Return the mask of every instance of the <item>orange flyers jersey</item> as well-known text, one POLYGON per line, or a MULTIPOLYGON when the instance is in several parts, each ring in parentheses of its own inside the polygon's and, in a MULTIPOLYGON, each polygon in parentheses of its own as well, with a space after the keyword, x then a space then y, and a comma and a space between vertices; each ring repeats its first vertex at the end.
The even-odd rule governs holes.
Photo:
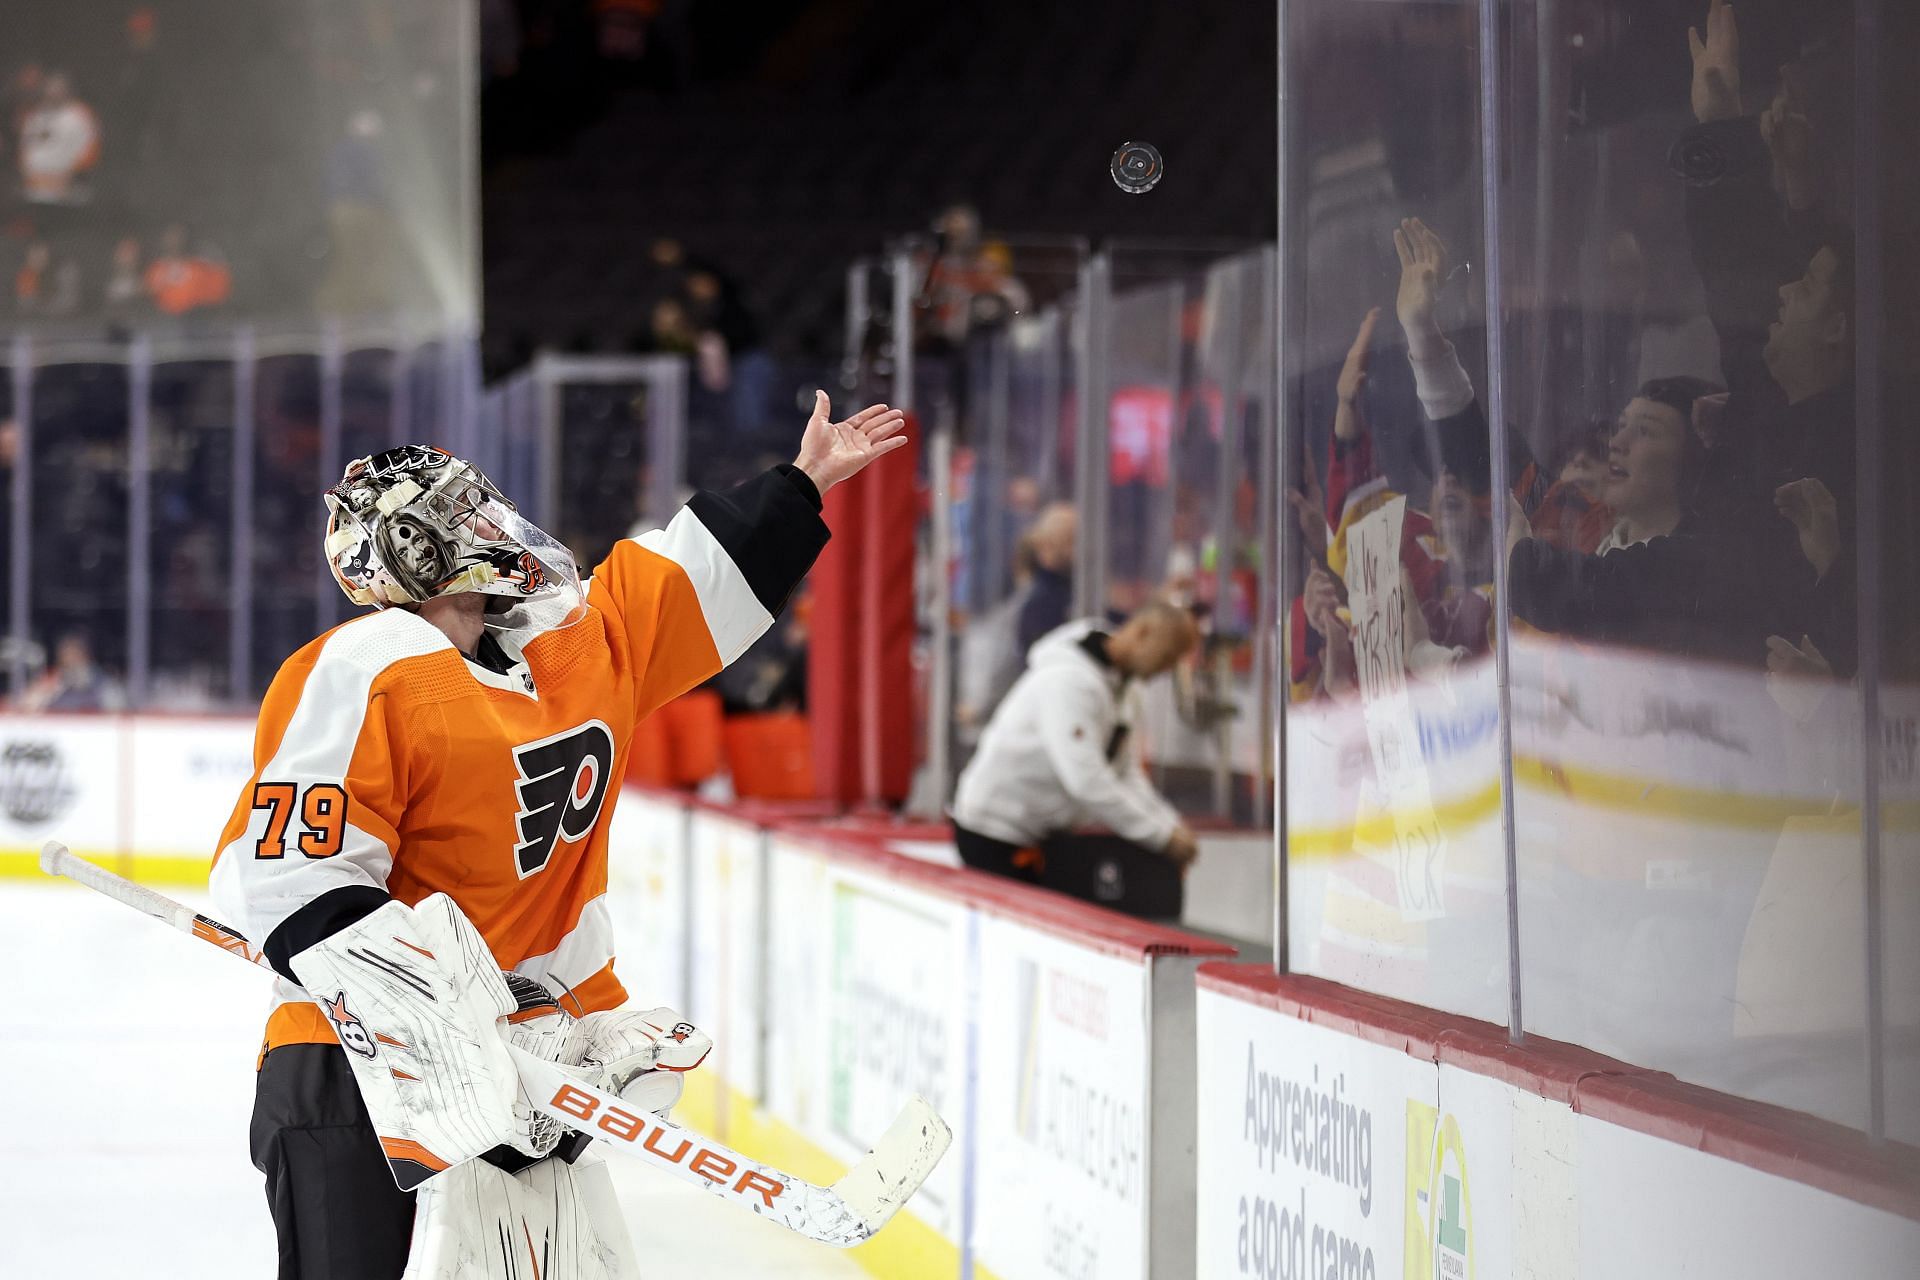
POLYGON ((392 897, 409 904, 444 891, 464 909, 502 966, 544 983, 571 1013, 614 1007, 626 996, 611 967, 616 950, 607 903, 607 833, 635 724, 736 658, 768 627, 827 539, 816 492, 804 473, 782 466, 723 494, 699 493, 665 529, 617 545, 586 585, 584 601, 541 599, 518 605, 493 632, 513 667, 503 675, 464 658, 440 630, 408 610, 392 608, 352 619, 308 644, 283 664, 259 711, 252 777, 224 829, 210 878, 218 914, 260 945, 279 972, 265 1046, 335 1039, 324 1016, 293 979, 289 958, 392 897))

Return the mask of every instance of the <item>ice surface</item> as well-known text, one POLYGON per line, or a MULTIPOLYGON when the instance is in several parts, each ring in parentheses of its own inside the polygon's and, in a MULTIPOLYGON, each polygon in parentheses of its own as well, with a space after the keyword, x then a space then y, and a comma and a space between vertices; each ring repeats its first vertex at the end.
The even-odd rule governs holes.
MULTIPOLYGON (((153 1280, 214 1274, 266 1278, 274 1274, 274 1241, 261 1182, 246 1153, 253 1069, 267 999, 265 975, 79 887, 50 883, 0 882, 0 971, 8 975, 0 1010, 0 1094, 7 1111, 0 1123, 0 1276, 79 1280, 136 1275, 153 1280)), ((688 1186, 615 1161, 616 1185, 649 1280, 742 1276, 841 1277, 865 1274, 845 1255, 791 1235, 688 1186)), ((201 910, 204 896, 169 890, 201 910)))

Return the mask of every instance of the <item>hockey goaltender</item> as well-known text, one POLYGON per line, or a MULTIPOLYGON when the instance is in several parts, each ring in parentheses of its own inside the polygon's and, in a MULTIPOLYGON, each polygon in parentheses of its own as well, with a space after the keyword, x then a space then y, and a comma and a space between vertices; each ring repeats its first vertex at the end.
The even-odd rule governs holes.
POLYGON ((522 1098, 507 1042, 572 1068, 642 1111, 666 1112, 711 1041, 670 1009, 626 1008, 607 903, 607 831, 629 742, 639 719, 735 660, 772 622, 827 540, 820 495, 904 442, 904 415, 878 404, 836 424, 821 392, 796 458, 724 493, 698 493, 665 529, 619 543, 583 584, 567 549, 531 523, 472 464, 422 444, 357 459, 327 495, 326 559, 345 594, 370 611, 320 636, 285 661, 260 707, 252 776, 224 830, 210 880, 215 905, 279 972, 257 1077, 250 1150, 265 1179, 285 1280, 443 1280, 484 1258, 517 1274, 632 1275, 634 1257, 604 1168, 522 1098), (510 1236, 543 1253, 524 1274, 510 1236))

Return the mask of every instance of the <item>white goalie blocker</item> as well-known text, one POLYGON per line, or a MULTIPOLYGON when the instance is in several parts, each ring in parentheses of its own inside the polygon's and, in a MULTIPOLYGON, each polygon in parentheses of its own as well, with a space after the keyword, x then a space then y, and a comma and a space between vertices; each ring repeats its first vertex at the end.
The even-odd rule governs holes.
MULTIPOLYGON (((411 908, 395 900, 292 957, 291 967, 335 1028, 397 1185, 409 1191, 429 1178, 506 1143, 531 1156, 546 1154, 535 1140, 530 1109, 521 1099, 517 1074, 499 1020, 516 1011, 517 1002, 483 938, 449 896, 435 893, 411 908)), ((550 1131, 543 1138, 548 1149, 558 1135, 550 1131)))

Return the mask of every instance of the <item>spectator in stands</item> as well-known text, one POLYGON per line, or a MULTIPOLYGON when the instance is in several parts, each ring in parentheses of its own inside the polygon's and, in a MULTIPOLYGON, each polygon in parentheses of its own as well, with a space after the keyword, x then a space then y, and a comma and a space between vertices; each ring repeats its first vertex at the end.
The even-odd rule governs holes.
POLYGON ((57 72, 47 75, 39 102, 26 114, 21 124, 19 162, 24 192, 29 201, 47 204, 68 204, 84 202, 88 194, 79 182, 82 175, 99 161, 100 131, 93 109, 73 95, 67 75, 57 72))
POLYGON ((684 303, 677 297, 661 297, 654 303, 650 316, 651 345, 653 350, 671 354, 693 354, 698 350, 699 336, 692 323, 684 303))
POLYGON ((955 205, 942 212, 934 224, 935 243, 931 253, 923 256, 918 265, 923 283, 916 305, 916 339, 921 346, 933 350, 953 350, 964 344, 971 331, 1000 324, 1029 306, 1029 292, 1013 273, 1011 252, 1004 244, 984 239, 979 213, 968 205, 955 205))
POLYGON ((29 62, 17 69, 6 88, 4 97, 0 99, 0 120, 4 122, 6 133, 5 141, 9 147, 17 146, 27 118, 38 108, 44 96, 46 77, 43 67, 29 62))
POLYGON ((73 632, 63 635, 57 642, 55 664, 30 686, 20 699, 20 709, 29 712, 54 711, 101 711, 117 709, 124 703, 120 693, 95 662, 90 642, 83 633, 73 632))
POLYGON ((15 311, 22 316, 37 314, 45 309, 52 290, 51 270, 52 260, 50 247, 44 241, 34 241, 28 245, 13 281, 13 299, 15 311))
POLYGON ((217 306, 227 301, 231 291, 231 277, 228 267, 209 251, 188 252, 186 227, 174 223, 163 232, 160 254, 147 267, 144 278, 148 296, 159 311, 171 315, 180 315, 193 310, 217 306))
MULTIPOLYGON (((1469 449, 1448 451, 1442 433, 1444 466, 1431 491, 1432 516, 1408 504, 1401 523, 1400 563, 1418 618, 1409 618, 1407 662, 1414 671, 1447 665, 1460 656, 1487 651, 1491 643, 1492 593, 1491 526, 1485 476, 1471 471, 1475 461, 1469 449)), ((1397 497, 1375 470, 1372 432, 1367 423, 1364 401, 1378 308, 1365 315, 1336 381, 1337 403, 1328 464, 1326 493, 1327 569, 1344 578, 1348 573, 1347 535, 1351 526, 1397 497)), ((1341 621, 1330 611, 1324 582, 1302 601, 1306 621, 1323 641, 1332 638, 1326 624, 1341 621)), ((1329 651, 1328 680, 1345 664, 1341 654, 1329 651)), ((1456 434, 1473 429, 1463 414, 1451 427, 1456 434)))
POLYGON ((1038 639, 1065 623, 1073 609, 1073 573, 1078 527, 1077 512, 1071 503, 1057 501, 1043 509, 1022 540, 1029 576, 1027 589, 1021 605, 1015 637, 1018 654, 1024 657, 1038 639))
POLYGON ((125 316, 135 311, 146 297, 147 289, 141 268, 140 241, 129 235, 120 239, 115 245, 109 275, 103 291, 103 300, 110 315, 125 316))
MULTIPOLYGON (((1014 541, 1010 567, 1011 591, 1002 599, 967 620, 962 641, 955 716, 968 741, 972 739, 1024 669, 1032 642, 1066 622, 1072 611, 1072 566, 1078 518, 1071 503, 1057 502, 1044 506, 1014 541)), ((1016 477, 1007 484, 1006 503, 996 515, 1015 520, 1039 501, 1038 489, 1028 477, 1016 477)))
POLYGON ((971 867, 1050 887, 1139 916, 1177 919, 1183 904, 1183 871, 1197 853, 1195 838, 1178 813, 1148 782, 1132 731, 1140 716, 1139 683, 1172 670, 1199 642, 1198 628, 1191 613, 1162 602, 1146 606, 1109 634, 1096 619, 1070 623, 1046 635, 1029 656, 1028 668, 995 710, 973 758, 959 778, 952 814, 960 857, 971 867), (1111 835, 1074 834, 1074 828, 1092 824, 1108 826, 1111 835))
POLYGON ((1554 483, 1529 519, 1535 533, 1553 545, 1585 549, 1599 546, 1613 522, 1613 513, 1606 507, 1603 494, 1607 475, 1610 444, 1617 430, 1616 421, 1596 420, 1564 447, 1558 464, 1552 468, 1554 483))

